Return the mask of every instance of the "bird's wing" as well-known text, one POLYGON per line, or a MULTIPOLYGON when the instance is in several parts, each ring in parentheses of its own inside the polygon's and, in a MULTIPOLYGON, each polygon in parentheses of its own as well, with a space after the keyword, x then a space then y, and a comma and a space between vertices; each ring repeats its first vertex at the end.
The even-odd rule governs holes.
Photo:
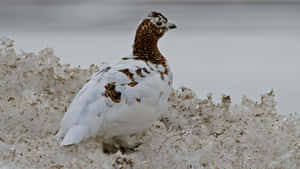
POLYGON ((109 111, 117 108, 121 108, 125 105, 129 105, 146 100, 148 104, 153 104, 153 106, 157 105, 163 92, 169 89, 168 84, 168 76, 162 77, 163 75, 159 73, 143 61, 127 60, 106 68, 96 73, 87 84, 85 84, 75 97, 64 117, 61 124, 61 130, 58 134, 58 137, 66 134, 66 135, 62 144, 65 145, 77 143, 87 136, 95 135, 97 132, 104 114, 109 111), (77 137, 72 136, 76 133, 77 137), (78 130, 72 129, 76 127, 78 130))
MULTIPOLYGON (((68 109, 65 113, 61 123, 60 129, 56 136, 60 140, 63 136, 64 139, 61 145, 68 145, 77 143, 81 141, 85 137, 89 136, 89 130, 87 126, 81 124, 81 120, 88 120, 88 118, 98 118, 94 116, 96 115, 89 112, 93 111, 89 108, 96 103, 103 103, 103 97, 100 95, 102 86, 101 80, 105 77, 105 73, 109 71, 110 67, 107 67, 102 70, 94 74, 91 78, 81 89, 74 98, 68 109)), ((103 109, 107 108, 107 106, 99 104, 98 107, 99 109, 103 109)))

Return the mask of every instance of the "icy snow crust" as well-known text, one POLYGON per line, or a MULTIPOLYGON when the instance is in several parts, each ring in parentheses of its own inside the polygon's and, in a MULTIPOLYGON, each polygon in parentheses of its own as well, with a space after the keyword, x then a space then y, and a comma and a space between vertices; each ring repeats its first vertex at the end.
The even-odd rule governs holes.
POLYGON ((152 127, 143 135, 138 138, 144 143, 139 147, 137 152, 123 155, 120 153, 109 155, 103 153, 101 141, 97 138, 91 138, 75 146, 61 147, 55 138, 61 118, 76 93, 89 78, 92 74, 99 70, 97 66, 91 65, 89 69, 73 68, 68 65, 61 65, 51 49, 45 49, 37 54, 24 52, 16 54, 12 40, 3 38, 0 42, 0 152, 0 168, 20 168, 24 169, 41 168, 59 169, 64 168, 92 168, 119 169, 123 168, 152 169, 198 169, 202 168, 237 169, 261 168, 292 169, 300 168, 300 119, 295 116, 281 116, 276 113, 274 95, 273 91, 263 95, 261 100, 257 102, 244 97, 239 105, 232 105, 229 96, 224 96, 220 103, 213 102, 211 94, 206 98, 198 98, 192 90, 187 88, 181 88, 173 91, 169 98, 169 110, 161 120, 155 122, 152 127))

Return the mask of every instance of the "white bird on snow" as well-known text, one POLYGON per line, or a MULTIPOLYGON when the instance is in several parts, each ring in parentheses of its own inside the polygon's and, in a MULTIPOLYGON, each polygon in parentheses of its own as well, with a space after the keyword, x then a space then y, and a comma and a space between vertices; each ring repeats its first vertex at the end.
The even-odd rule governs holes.
POLYGON ((166 59, 160 52, 157 46, 158 41, 168 30, 176 28, 176 25, 169 22, 167 18, 158 12, 151 12, 141 23, 137 29, 134 43, 132 56, 121 58, 121 61, 114 65, 107 67, 93 75, 89 82, 85 84, 75 97, 64 116, 61 122, 61 126, 57 136, 58 139, 63 139, 61 143, 63 146, 75 144, 90 136, 101 136, 107 142, 118 140, 119 148, 112 144, 107 144, 103 147, 105 152, 114 152, 120 148, 129 148, 129 136, 140 133, 151 127, 152 123, 164 112, 168 110, 168 98, 172 85, 172 74, 166 59))

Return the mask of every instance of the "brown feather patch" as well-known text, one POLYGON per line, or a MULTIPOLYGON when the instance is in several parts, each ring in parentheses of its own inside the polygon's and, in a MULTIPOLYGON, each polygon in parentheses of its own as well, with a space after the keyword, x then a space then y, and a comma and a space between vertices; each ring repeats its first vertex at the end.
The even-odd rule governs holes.
POLYGON ((136 82, 133 76, 134 76, 133 73, 130 72, 129 69, 121 69, 123 70, 118 70, 127 76, 132 82, 129 83, 128 86, 133 87, 137 85, 139 83, 137 82, 136 82))
POLYGON ((139 83, 135 81, 128 83, 128 86, 133 87, 137 85, 139 83))
POLYGON ((143 77, 141 78, 145 77, 142 73, 142 69, 140 68, 136 70, 136 74, 141 77, 143 77))
POLYGON ((110 82, 112 83, 107 83, 109 84, 105 85, 105 93, 102 94, 106 97, 112 98, 111 99, 112 101, 118 103, 121 101, 121 92, 116 91, 115 86, 116 88, 115 82, 110 82))
POLYGON ((124 60, 129 60, 131 58, 126 57, 124 57, 120 59, 124 60))
MULTIPOLYGON (((165 31, 153 25, 149 19, 145 19, 139 26, 137 30, 133 47, 133 56, 136 56, 131 59, 137 60, 141 60, 145 62, 152 71, 154 71, 152 67, 149 64, 149 62, 153 64, 157 67, 158 65, 162 65, 165 69, 164 73, 162 74, 168 75, 167 61, 165 57, 161 54, 158 48, 158 41, 163 35, 165 31)), ((152 15, 155 16, 161 15, 159 13, 153 12, 152 15)), ((143 69, 145 73, 151 73, 147 70, 143 69)), ((164 80, 164 77, 161 73, 161 79, 164 80)))
POLYGON ((164 74, 165 73, 161 72, 160 71, 161 79, 164 80, 164 74))
POLYGON ((123 70, 118 70, 121 72, 125 74, 131 81, 135 81, 133 77, 133 73, 130 72, 129 69, 121 69, 123 70))
POLYGON ((165 65, 166 60, 162 55, 159 50, 157 46, 158 40, 162 37, 164 33, 161 29, 156 27, 151 23, 149 19, 145 19, 139 26, 137 30, 133 47, 133 55, 136 56, 134 59, 139 60, 148 61, 154 64, 160 64, 165 65))
POLYGON ((136 98, 137 103, 138 102, 141 102, 141 99, 140 98, 136 98))
POLYGON ((150 74, 150 72, 145 68, 143 68, 143 71, 148 74, 150 74))

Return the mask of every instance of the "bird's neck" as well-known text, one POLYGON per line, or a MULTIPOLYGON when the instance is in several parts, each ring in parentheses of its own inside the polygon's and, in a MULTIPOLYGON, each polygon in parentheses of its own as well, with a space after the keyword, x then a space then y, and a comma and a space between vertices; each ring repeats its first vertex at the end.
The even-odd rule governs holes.
POLYGON ((142 31, 143 28, 140 29, 138 29, 138 31, 136 33, 135 39, 133 47, 133 56, 134 56, 139 60, 143 60, 147 62, 148 61, 154 64, 165 64, 166 60, 162 54, 160 52, 158 48, 158 37, 150 33, 147 32, 149 31, 142 31))
POLYGON ((157 57, 161 54, 158 48, 158 40, 152 37, 146 36, 140 37, 136 36, 135 39, 135 41, 133 47, 133 55, 139 57, 146 57, 144 56, 151 57, 157 57))

